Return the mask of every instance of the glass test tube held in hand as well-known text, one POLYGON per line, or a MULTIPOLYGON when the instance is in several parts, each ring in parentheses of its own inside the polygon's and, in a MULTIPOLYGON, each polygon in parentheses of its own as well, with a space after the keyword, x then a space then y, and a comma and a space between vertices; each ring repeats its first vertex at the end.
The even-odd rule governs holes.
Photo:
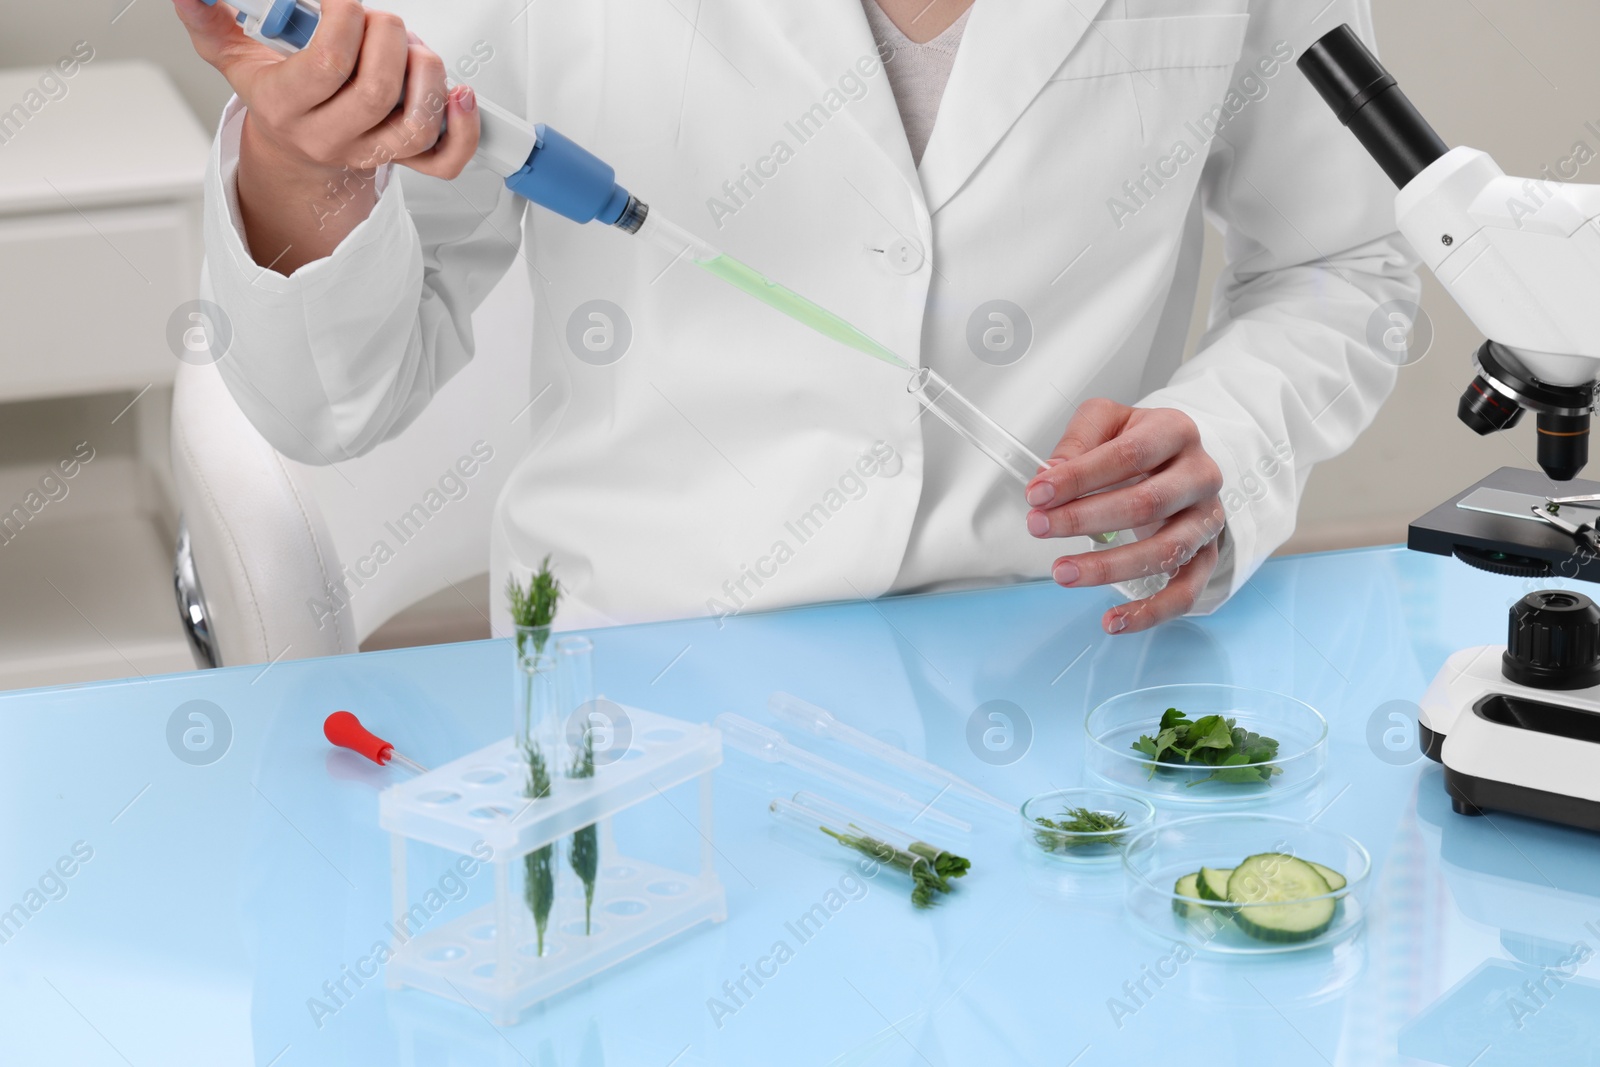
MULTIPOLYGON (((914 369, 907 388, 924 406, 965 440, 985 454, 1020 484, 1026 486, 1046 463, 1022 442, 981 411, 932 368, 923 367, 914 369)), ((1152 595, 1166 585, 1166 574, 1157 573, 1137 580, 1115 583, 1115 589, 1132 599, 1141 599, 1152 595)), ((1135 539, 1133 532, 1125 531, 1090 535, 1091 547, 1095 551, 1131 544, 1135 539)))
POLYGON ((1045 465, 1045 461, 1034 453, 1022 442, 980 411, 946 380, 931 368, 923 367, 913 371, 907 388, 926 408, 963 438, 986 455, 1022 485, 1026 485, 1045 465))

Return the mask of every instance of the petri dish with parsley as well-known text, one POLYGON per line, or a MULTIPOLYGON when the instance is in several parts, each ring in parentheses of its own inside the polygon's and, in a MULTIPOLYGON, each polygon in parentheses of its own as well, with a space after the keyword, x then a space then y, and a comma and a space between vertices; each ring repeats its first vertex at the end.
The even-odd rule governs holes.
POLYGON ((1328 726, 1323 716, 1307 703, 1282 693, 1223 684, 1191 683, 1144 688, 1115 696, 1093 709, 1085 719, 1084 769, 1091 780, 1117 790, 1137 792, 1162 804, 1194 805, 1266 802, 1306 790, 1322 779, 1327 760, 1328 726))

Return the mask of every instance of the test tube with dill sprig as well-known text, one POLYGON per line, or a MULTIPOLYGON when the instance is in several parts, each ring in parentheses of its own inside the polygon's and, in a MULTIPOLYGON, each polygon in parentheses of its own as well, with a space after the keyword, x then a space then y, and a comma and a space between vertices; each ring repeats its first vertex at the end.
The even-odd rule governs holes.
POLYGON ((918 908, 930 907, 954 888, 953 881, 966 875, 972 865, 968 859, 848 810, 814 794, 801 791, 793 799, 775 798, 768 806, 772 814, 793 826, 822 833, 839 844, 909 876, 912 882, 911 901, 918 908))
POLYGON ((535 693, 537 668, 541 660, 545 659, 562 590, 550 567, 550 556, 546 555, 538 570, 525 586, 513 576, 507 580, 506 593, 515 630, 514 641, 517 687, 517 699, 514 732, 518 749, 526 748, 538 727, 536 716, 541 709, 536 706, 535 693))
MULTIPOLYGON (((524 859, 525 872, 524 895, 535 924, 536 934, 536 955, 543 956, 546 951, 546 934, 555 898, 555 846, 552 842, 530 852, 524 859)), ((524 749, 528 765, 528 778, 524 793, 534 804, 551 796, 552 782, 544 756, 537 746, 530 746, 524 749)))
MULTIPOLYGON (((562 590, 552 572, 548 555, 525 587, 514 578, 508 580, 507 595, 515 628, 515 656, 517 685, 516 744, 526 763, 527 773, 524 795, 535 805, 553 794, 552 762, 558 758, 560 732, 557 663, 550 649, 551 629, 562 590)), ((556 847, 552 842, 533 851, 524 858, 524 897, 535 924, 537 955, 544 955, 548 947, 546 933, 556 897, 556 847)))
MULTIPOLYGON (((568 779, 593 779, 596 773, 594 723, 590 719, 593 703, 593 644, 588 638, 574 636, 560 638, 555 645, 564 720, 562 734, 566 747, 565 774, 568 779)), ((592 933, 592 911, 598 874, 600 844, 597 824, 591 824, 574 832, 570 840, 568 851, 569 865, 583 885, 585 903, 584 934, 592 933)))

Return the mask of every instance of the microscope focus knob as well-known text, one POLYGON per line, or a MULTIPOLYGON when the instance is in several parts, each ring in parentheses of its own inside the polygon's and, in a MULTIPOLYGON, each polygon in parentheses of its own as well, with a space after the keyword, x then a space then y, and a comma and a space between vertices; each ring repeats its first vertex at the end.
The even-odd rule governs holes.
POLYGON ((1535 688, 1566 691, 1600 685, 1600 606, 1583 594, 1562 590, 1541 590, 1527 595, 1510 608, 1507 647, 1502 663, 1503 674, 1511 682, 1535 688))

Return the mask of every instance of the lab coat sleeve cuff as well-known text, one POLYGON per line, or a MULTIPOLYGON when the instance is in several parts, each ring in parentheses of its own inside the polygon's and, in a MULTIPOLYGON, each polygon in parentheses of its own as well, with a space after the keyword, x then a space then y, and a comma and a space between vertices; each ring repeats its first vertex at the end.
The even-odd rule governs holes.
MULTIPOLYGON (((386 246, 409 235, 409 227, 396 225, 406 215, 401 183, 392 181, 393 164, 378 166, 371 179, 378 197, 374 210, 326 258, 309 263, 287 277, 258 262, 249 247, 238 197, 238 176, 242 130, 248 108, 235 95, 223 111, 208 173, 207 247, 213 251, 207 268, 213 272, 224 269, 259 293, 297 293, 301 287, 329 273, 358 268, 344 263, 352 259, 390 256, 400 251, 386 246)), ((213 275, 213 282, 223 281, 213 275)))
MULTIPOLYGON (((248 420, 281 452, 304 463, 330 463, 362 453, 391 429, 419 396, 430 395, 418 357, 418 304, 424 285, 425 266, 421 240, 405 204, 403 183, 381 168, 371 176, 380 192, 372 212, 328 254, 285 275, 271 266, 276 250, 258 250, 261 264, 249 248, 240 222, 237 175, 245 108, 235 99, 225 110, 208 169, 203 223, 206 254, 201 292, 219 307, 231 325, 231 341, 215 366, 248 420)), ((370 180, 352 171, 349 180, 370 180)))
POLYGON ((1223 485, 1221 495, 1225 525, 1218 538, 1218 561, 1211 577, 1188 615, 1207 615, 1218 609, 1249 579, 1261 561, 1256 558, 1258 532, 1251 510, 1251 499, 1245 491, 1244 477, 1250 466, 1240 464, 1223 435, 1217 431, 1213 421, 1207 414, 1165 391, 1156 391, 1137 403, 1138 408, 1172 408, 1188 414, 1199 430, 1202 447, 1221 470, 1223 485))

